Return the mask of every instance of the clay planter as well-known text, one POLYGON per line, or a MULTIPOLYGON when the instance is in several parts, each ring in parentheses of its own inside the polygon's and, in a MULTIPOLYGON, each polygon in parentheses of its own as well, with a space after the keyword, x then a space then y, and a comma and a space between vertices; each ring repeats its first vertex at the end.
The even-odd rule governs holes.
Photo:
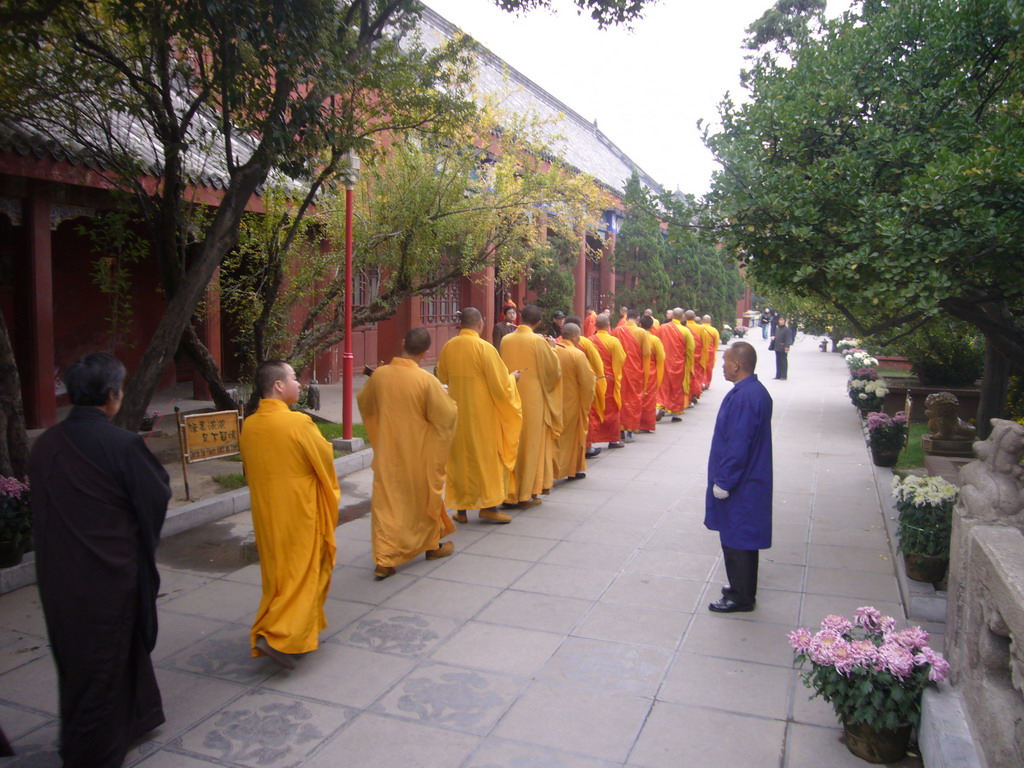
POLYGON ((903 554, 906 573, 909 579, 920 582, 933 584, 941 581, 945 575, 948 565, 948 557, 935 555, 927 555, 908 553, 903 554))
POLYGON ((22 548, 12 542, 6 541, 0 541, 0 568, 5 568, 17 565, 21 562, 23 554, 22 548))
POLYGON ((872 459, 875 466, 891 468, 897 463, 901 450, 899 447, 892 449, 887 449, 877 448, 872 445, 871 450, 872 459))
POLYGON ((878 729, 868 723, 849 724, 843 723, 847 747, 852 754, 870 763, 891 763, 899 761, 905 756, 912 727, 908 724, 894 730, 878 729))

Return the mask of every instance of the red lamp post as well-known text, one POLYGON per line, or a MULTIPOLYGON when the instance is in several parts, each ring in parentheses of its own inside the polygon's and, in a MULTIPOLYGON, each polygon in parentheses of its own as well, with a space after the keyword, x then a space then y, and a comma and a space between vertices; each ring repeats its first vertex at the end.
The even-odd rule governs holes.
POLYGON ((352 440, 353 398, 352 382, 353 374, 352 329, 353 292, 352 249, 353 190, 358 178, 360 163, 358 156, 351 150, 347 154, 348 160, 347 168, 342 173, 346 188, 345 201, 345 301, 344 305, 345 333, 343 359, 343 431, 342 436, 344 440, 352 440))

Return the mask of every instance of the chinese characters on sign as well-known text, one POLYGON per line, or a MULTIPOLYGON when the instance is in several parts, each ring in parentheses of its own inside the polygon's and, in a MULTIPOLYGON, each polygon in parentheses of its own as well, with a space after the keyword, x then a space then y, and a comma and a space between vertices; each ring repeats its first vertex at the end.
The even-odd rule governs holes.
POLYGON ((191 463, 202 460, 235 454, 239 452, 239 420, 237 411, 224 411, 215 413, 181 416, 182 425, 185 431, 185 451, 187 460, 191 463))

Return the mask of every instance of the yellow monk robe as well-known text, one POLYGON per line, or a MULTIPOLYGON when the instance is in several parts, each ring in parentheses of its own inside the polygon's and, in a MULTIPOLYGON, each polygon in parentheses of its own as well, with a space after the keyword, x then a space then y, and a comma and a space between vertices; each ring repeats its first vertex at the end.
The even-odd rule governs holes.
POLYGON ((689 319, 686 323, 686 328, 691 332, 695 345, 695 349, 689 391, 691 400, 698 399, 702 393, 705 375, 706 351, 706 335, 698 323, 689 319))
POLYGON ((262 636, 273 649, 288 654, 305 653, 318 648, 318 633, 328 626, 323 608, 335 562, 335 541, 340 493, 331 444, 324 439, 309 416, 292 410, 282 400, 262 399, 256 412, 244 421, 240 442, 243 464, 251 496, 251 510, 262 575, 262 596, 251 632, 252 656, 264 655, 254 648, 257 637, 262 636))
POLYGON ((522 420, 520 399, 515 380, 509 373, 496 349, 472 329, 461 329, 459 335, 449 340, 442 349, 437 363, 437 375, 441 382, 448 385, 448 393, 458 406, 459 416, 447 464, 446 499, 448 507, 458 510, 492 508, 504 501, 507 492, 510 472, 515 466, 522 420))
POLYGON ((710 338, 710 350, 708 356, 708 364, 705 371, 705 388, 710 386, 711 381, 716 364, 716 358, 717 350, 720 344, 720 333, 712 324, 700 324, 706 330, 710 338))
POLYGON ((591 442, 614 442, 620 439, 620 418, 621 396, 620 389, 623 369, 626 359, 626 354, 620 342, 606 330, 599 330, 589 339, 600 355, 606 387, 602 416, 598 414, 596 405, 591 411, 589 438, 591 442))
POLYGON ((559 359, 562 377, 562 431, 558 440, 555 467, 555 478, 570 477, 586 470, 585 454, 589 419, 589 411, 594 400, 596 377, 584 353, 566 340, 560 343, 555 352, 559 359))
POLYGON ((590 339, 581 335, 577 346, 586 356, 589 364, 596 378, 593 406, 599 420, 603 419, 605 396, 607 388, 607 380, 604 375, 604 367, 596 347, 590 339))
POLYGON ((629 320, 624 326, 615 328, 612 335, 619 340, 626 353, 626 362, 623 370, 621 388, 621 429, 628 431, 636 431, 640 429, 640 417, 647 378, 647 368, 651 353, 648 333, 638 326, 635 321, 629 320))
POLYGON ((456 530, 444 504, 445 469, 457 421, 457 407, 436 378, 408 358, 395 357, 391 363, 378 367, 358 394, 359 409, 374 451, 372 463, 373 477, 371 535, 374 563, 395 568, 425 551, 438 549, 441 539, 456 530))
POLYGON ((643 331, 649 335, 651 354, 648 364, 648 373, 646 387, 643 399, 640 420, 640 429, 654 431, 656 423, 658 393, 664 378, 666 354, 662 342, 652 327, 650 331, 643 331))
POLYGON ((558 357, 545 338, 526 325, 521 325, 515 332, 506 336, 502 342, 501 356, 509 372, 520 370, 518 386, 522 404, 522 428, 517 458, 506 500, 510 504, 528 501, 553 485, 556 441, 561 432, 562 426, 560 381, 561 377, 558 357))

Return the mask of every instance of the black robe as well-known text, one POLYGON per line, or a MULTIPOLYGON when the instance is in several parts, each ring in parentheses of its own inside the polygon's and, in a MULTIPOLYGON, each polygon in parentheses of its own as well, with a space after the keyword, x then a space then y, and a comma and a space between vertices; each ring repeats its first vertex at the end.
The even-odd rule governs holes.
POLYGON ((154 556, 170 495, 168 475, 138 435, 113 426, 99 408, 75 406, 64 422, 46 431, 33 447, 30 463, 34 539, 38 585, 59 682, 61 726, 61 753, 65 768, 117 768, 134 742, 164 721, 161 700, 149 654, 155 646, 157 630, 155 598, 160 584, 154 556))

